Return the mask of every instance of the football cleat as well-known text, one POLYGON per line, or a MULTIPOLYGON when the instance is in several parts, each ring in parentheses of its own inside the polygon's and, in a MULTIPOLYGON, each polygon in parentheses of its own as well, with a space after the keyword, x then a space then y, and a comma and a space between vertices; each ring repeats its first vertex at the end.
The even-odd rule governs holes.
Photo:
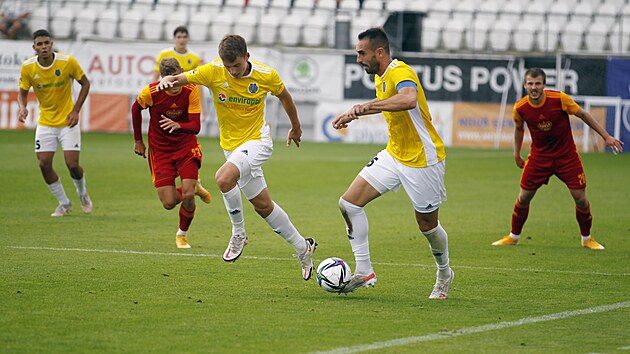
POLYGON ((184 249, 192 248, 188 241, 186 235, 176 235, 176 244, 177 248, 184 249))
POLYGON ((305 239, 307 246, 307 248, 304 254, 298 255, 298 263, 300 263, 302 270, 303 280, 309 280, 312 274, 314 265, 313 264, 313 254, 316 249, 317 243, 313 238, 307 238, 305 239))
POLYGON ((377 280, 374 271, 368 275, 354 274, 350 280, 340 291, 340 293, 346 293, 353 292, 358 289, 363 287, 367 288, 370 287, 374 287, 377 280))
POLYGON ((203 187, 200 182, 200 180, 197 180, 195 187, 195 195, 199 196, 202 201, 208 205, 211 201, 211 196, 210 192, 203 187))
POLYGON ((512 245, 516 245, 519 243, 519 239, 515 239, 513 238, 509 235, 508 235, 492 243, 493 246, 499 246, 512 245))
POLYGON ((447 299, 452 282, 454 278, 454 272, 450 268, 450 277, 446 279, 441 279, 437 278, 433 290, 429 296, 429 299, 447 299))
POLYGON ((586 240, 582 240, 581 243, 582 246, 589 249, 594 250, 603 250, 606 248, 592 238, 587 238, 586 240))
POLYGON ((247 238, 246 234, 241 234, 243 235, 237 234, 239 235, 232 235, 231 239, 227 248, 223 256, 223 260, 227 262, 233 262, 237 260, 241 255, 245 245, 247 244, 247 238))
POLYGON ((87 193, 80 197, 81 205, 82 209, 85 214, 89 214, 92 212, 93 206, 91 199, 87 193))
POLYGON ((55 211, 51 214, 51 216, 56 217, 61 217, 70 213, 72 209, 72 206, 70 202, 69 204, 65 205, 60 204, 56 207, 55 211))

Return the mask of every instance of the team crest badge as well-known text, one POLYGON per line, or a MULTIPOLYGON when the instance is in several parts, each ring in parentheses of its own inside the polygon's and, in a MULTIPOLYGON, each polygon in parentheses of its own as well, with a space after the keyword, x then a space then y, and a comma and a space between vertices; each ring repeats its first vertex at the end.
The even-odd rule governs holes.
POLYGON ((257 92, 258 90, 258 85, 255 83, 251 83, 250 85, 249 83, 248 91, 253 94, 257 92))
POLYGON ((55 72, 56 77, 57 76, 60 76, 61 74, 61 72, 58 68, 55 72))

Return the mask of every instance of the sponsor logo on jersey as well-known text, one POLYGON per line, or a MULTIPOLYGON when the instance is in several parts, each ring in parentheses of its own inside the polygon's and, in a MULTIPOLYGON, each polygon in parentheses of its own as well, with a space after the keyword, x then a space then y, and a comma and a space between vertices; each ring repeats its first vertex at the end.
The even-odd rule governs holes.
POLYGON ((218 96, 219 101, 221 102, 225 102, 227 99, 227 97, 225 93, 219 93, 218 96))

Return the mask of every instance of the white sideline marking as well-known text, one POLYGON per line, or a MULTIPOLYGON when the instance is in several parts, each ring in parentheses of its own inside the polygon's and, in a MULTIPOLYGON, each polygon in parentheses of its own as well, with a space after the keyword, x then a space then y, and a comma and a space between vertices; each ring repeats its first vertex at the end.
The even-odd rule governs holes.
MULTIPOLYGON (((182 256, 183 257, 201 257, 222 258, 221 254, 203 254, 168 252, 138 251, 124 250, 89 249, 75 248, 40 247, 29 246, 0 246, 0 248, 15 249, 37 250, 56 251, 83 252, 128 254, 145 255, 182 256)), ((459 269, 505 271, 545 273, 571 274, 580 275, 624 276, 630 276, 630 273, 614 273, 562 270, 551 270, 531 268, 509 268, 495 267, 467 266, 452 266, 452 268, 459 269)), ((408 267, 435 268, 435 264, 394 263, 380 262, 371 262, 375 265, 396 266, 408 267)), ((240 258, 247 259, 285 261, 295 261, 295 258, 266 257, 267 256, 246 256, 244 255, 240 258)))
POLYGON ((546 315, 535 317, 528 317, 513 321, 509 321, 472 327, 464 328, 457 330, 433 333, 421 336, 415 336, 354 346, 336 348, 328 351, 323 351, 313 352, 310 354, 343 354, 360 352, 379 349, 396 347, 421 342, 425 342, 461 336, 498 330, 506 328, 515 327, 530 324, 569 318, 581 315, 600 313, 630 307, 630 302, 621 302, 614 304, 599 306, 585 309, 569 311, 546 315))

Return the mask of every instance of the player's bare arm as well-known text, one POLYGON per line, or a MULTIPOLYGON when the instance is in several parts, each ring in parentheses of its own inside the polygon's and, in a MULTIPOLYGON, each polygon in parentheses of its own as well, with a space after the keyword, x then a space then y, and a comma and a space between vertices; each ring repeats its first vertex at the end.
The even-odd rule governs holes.
POLYGON ((369 106, 372 103, 378 101, 376 98, 368 102, 352 106, 349 110, 337 116, 332 122, 333 128, 338 129, 347 128, 348 123, 354 120, 359 118, 361 116, 375 114, 381 112, 376 110, 370 110, 369 106))
POLYGON ((156 86, 159 91, 162 91, 169 88, 183 86, 189 83, 185 75, 186 74, 182 74, 166 76, 162 78, 157 86, 156 86))
POLYGON ((82 75, 84 76, 79 80, 77 80, 81 87, 78 97, 76 101, 73 109, 68 115, 66 121, 69 127, 73 127, 77 125, 79 121, 79 113, 86 99, 89 92, 90 87, 90 83, 86 75, 82 75))
POLYGON ((136 140, 134 146, 134 150, 135 154, 136 154, 143 157, 144 158, 146 158, 146 147, 143 141, 141 140, 136 140))
POLYGON ((368 111, 385 111, 392 112, 403 111, 412 109, 416 107, 418 103, 418 93, 416 88, 408 86, 402 88, 398 93, 384 100, 377 100, 369 103, 368 107, 368 111))
POLYGON ((25 121, 28 115, 28 111, 26 106, 27 102, 28 91, 21 88, 20 88, 17 100, 19 109, 18 112, 18 118, 20 122, 25 123, 25 121))
POLYGON ((291 95, 286 88, 277 96, 281 103, 290 120, 291 124, 291 128, 288 133, 287 142, 287 146, 291 146, 291 141, 295 142, 295 146, 299 147, 300 145, 302 133, 301 124, 298 117, 297 109, 291 95))
POLYGON ((521 156, 521 150, 523 142, 524 136, 524 125, 519 126, 515 126, 514 137, 514 157, 516 165, 520 168, 524 168, 525 160, 521 156))
POLYGON ((596 121, 590 113, 586 111, 581 107, 578 112, 574 115, 576 116, 584 121, 587 125, 601 136, 604 140, 606 144, 615 154, 623 151, 622 145, 625 143, 609 135, 607 131, 596 121))

